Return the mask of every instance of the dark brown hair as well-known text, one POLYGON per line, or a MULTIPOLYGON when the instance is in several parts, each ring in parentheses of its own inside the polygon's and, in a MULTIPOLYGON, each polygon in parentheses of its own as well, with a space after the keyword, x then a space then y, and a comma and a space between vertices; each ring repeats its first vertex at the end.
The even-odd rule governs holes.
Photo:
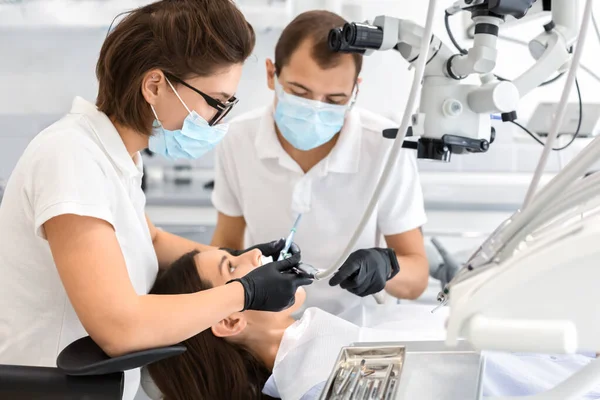
MULTIPOLYGON (((341 27, 346 23, 346 20, 334 13, 322 10, 316 10, 303 13, 296 17, 283 31, 276 46, 275 53, 275 64, 276 72, 279 76, 282 68, 288 64, 292 55, 305 40, 311 40, 313 44, 312 56, 321 68, 326 69, 336 67, 341 61, 346 54, 336 53, 329 49, 328 40, 328 36, 331 29, 341 27)), ((356 77, 360 74, 362 67, 363 57, 359 54, 352 54, 356 68, 356 77)))
POLYGON ((96 69, 99 86, 97 105, 100 110, 120 123, 144 134, 150 134, 153 115, 141 92, 141 86, 145 74, 152 69, 160 69, 166 74, 185 79, 195 76, 210 76, 219 68, 244 62, 252 52, 255 44, 255 33, 240 11, 231 0, 162 0, 137 9, 128 14, 108 36, 102 47, 96 69))
MULTIPOLYGON (((209 329, 183 342, 187 349, 182 355, 161 361, 148 366, 148 370, 152 378, 167 400, 253 400, 272 399, 262 393, 262 389, 271 373, 266 366, 248 350, 216 336, 209 329)), ((195 251, 185 255, 173 263, 169 269, 160 272, 150 293, 161 295, 192 293, 209 289, 213 286, 198 275, 194 257, 199 252, 195 251)))

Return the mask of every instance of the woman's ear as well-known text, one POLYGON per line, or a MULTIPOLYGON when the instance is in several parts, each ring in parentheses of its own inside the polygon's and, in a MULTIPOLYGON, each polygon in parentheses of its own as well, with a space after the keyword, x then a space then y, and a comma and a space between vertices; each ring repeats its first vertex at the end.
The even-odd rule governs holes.
POLYGON ((146 101, 151 105, 156 106, 159 91, 163 89, 166 83, 166 79, 163 72, 160 70, 156 69, 148 72, 144 75, 142 82, 142 93, 146 101))
POLYGON ((217 324, 212 326, 211 329, 212 333, 217 337, 221 337, 222 338, 235 336, 241 333, 245 329, 247 325, 247 321, 243 314, 244 313, 236 313, 222 320, 217 324))
POLYGON ((267 57, 266 62, 267 82, 269 89, 274 90, 275 90, 275 84, 274 80, 276 79, 276 69, 274 64, 272 60, 268 58, 267 57))

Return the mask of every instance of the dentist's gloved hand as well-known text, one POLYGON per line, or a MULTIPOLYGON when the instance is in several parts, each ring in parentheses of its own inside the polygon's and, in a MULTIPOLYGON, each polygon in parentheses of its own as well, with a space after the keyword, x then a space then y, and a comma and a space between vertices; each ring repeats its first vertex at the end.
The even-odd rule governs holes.
POLYGON ((255 245, 245 250, 236 250, 225 248, 220 249, 226 251, 236 257, 240 255, 255 249, 259 249, 264 257, 273 257, 274 260, 278 259, 280 251, 284 249, 285 245, 285 240, 286 239, 282 238, 271 242, 255 245))
POLYGON ((309 277, 295 273, 292 269, 298 266, 301 260, 301 253, 299 248, 293 243, 290 249, 291 257, 284 260, 270 263, 255 269, 242 278, 233 280, 228 282, 240 282, 244 288, 245 298, 243 311, 248 310, 267 311, 274 312, 281 311, 290 307, 295 303, 295 295, 298 288, 305 285, 309 285, 313 282, 309 277))
POLYGON ((352 253, 336 273, 329 281, 330 286, 340 285, 340 287, 358 296, 363 297, 380 292, 385 288, 386 282, 396 276, 400 269, 396 255, 393 249, 372 248, 358 250, 352 253))

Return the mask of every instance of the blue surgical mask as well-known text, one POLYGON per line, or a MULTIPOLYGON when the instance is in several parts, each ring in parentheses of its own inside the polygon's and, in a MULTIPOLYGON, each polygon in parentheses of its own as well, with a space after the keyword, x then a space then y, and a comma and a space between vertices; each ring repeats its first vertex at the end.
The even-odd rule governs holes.
POLYGON ((275 89, 278 101, 274 114, 274 119, 282 135, 291 145, 300 150, 307 151, 318 147, 328 142, 342 129, 346 114, 353 101, 348 105, 335 105, 299 97, 285 92, 279 82, 275 78, 275 89))
POLYGON ((227 132, 228 128, 228 124, 219 124, 212 126, 203 118, 194 111, 189 109, 183 101, 169 80, 166 80, 178 98, 188 112, 188 116, 185 119, 182 128, 177 130, 168 130, 163 127, 153 106, 151 107, 156 119, 153 125, 152 135, 149 140, 149 150, 171 160, 186 159, 196 159, 210 151, 223 139, 227 132))

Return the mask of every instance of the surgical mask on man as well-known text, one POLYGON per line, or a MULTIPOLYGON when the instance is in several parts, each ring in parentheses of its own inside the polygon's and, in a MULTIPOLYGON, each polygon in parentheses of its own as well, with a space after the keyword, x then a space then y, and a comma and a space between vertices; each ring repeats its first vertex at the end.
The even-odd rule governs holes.
POLYGON ((213 149, 224 137, 228 130, 228 124, 219 124, 212 126, 202 117, 195 111, 189 109, 169 80, 167 81, 179 100, 188 112, 181 129, 175 130, 168 130, 163 127, 153 106, 150 105, 156 119, 153 125, 152 135, 149 140, 149 150, 171 160, 186 159, 197 159, 213 149))
POLYGON ((318 147, 330 141, 343 127, 345 117, 350 105, 339 105, 329 104, 319 101, 302 98, 285 92, 279 82, 275 78, 275 89, 278 101, 274 114, 274 119, 282 135, 291 145, 300 150, 307 151, 318 147))

